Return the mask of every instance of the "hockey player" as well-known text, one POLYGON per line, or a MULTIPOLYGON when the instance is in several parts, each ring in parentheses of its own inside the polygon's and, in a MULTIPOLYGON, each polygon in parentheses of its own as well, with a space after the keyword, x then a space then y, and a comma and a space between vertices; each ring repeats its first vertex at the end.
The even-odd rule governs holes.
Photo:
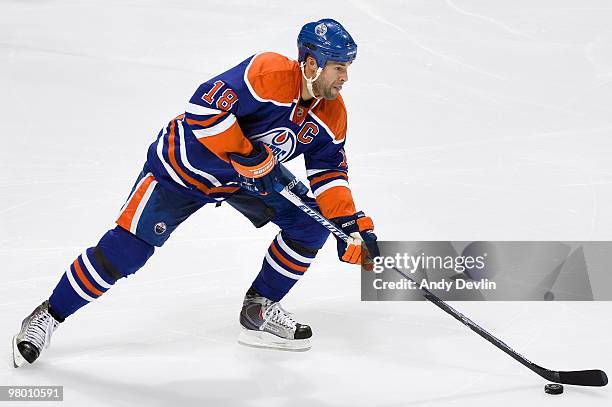
POLYGON ((178 225, 203 206, 226 202, 244 215, 258 228, 272 221, 281 229, 269 246, 259 272, 245 296, 239 318, 242 329, 239 339, 242 344, 293 350, 304 350, 310 347, 311 327, 297 321, 278 304, 305 272, 328 237, 328 231, 276 193, 292 178, 281 164, 303 154, 314 199, 305 195, 308 190, 303 184, 291 185, 292 189, 334 222, 352 238, 348 243, 337 241, 339 260, 356 264, 362 261, 362 241, 376 246, 372 220, 356 210, 348 183, 346 156, 343 149, 347 126, 346 112, 340 92, 348 79, 347 72, 357 53, 357 45, 341 24, 330 18, 304 24, 298 36, 298 61, 271 52, 255 54, 238 65, 200 85, 187 104, 184 113, 171 120, 159 133, 157 139, 149 147, 146 162, 116 220, 117 226, 105 234, 95 246, 86 249, 68 266, 50 297, 23 320, 20 332, 12 339, 15 367, 36 360, 59 324, 82 307, 108 291, 117 281, 134 273, 144 265, 157 247, 161 247, 178 225))

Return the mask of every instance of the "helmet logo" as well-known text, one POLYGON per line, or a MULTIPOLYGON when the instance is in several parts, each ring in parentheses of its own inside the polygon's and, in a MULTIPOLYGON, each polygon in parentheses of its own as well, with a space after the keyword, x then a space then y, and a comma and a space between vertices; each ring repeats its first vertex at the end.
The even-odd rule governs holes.
POLYGON ((325 35, 327 31, 327 26, 323 23, 321 23, 317 25, 314 30, 316 35, 320 36, 324 36, 325 35))

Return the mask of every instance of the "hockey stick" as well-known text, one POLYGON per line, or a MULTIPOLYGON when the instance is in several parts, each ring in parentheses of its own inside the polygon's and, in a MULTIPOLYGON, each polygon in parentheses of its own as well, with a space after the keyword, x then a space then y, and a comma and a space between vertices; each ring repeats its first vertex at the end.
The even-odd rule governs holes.
MULTIPOLYGON (((425 298, 444 311, 449 314, 485 339, 520 363, 548 381, 564 384, 586 386, 604 386, 609 382, 606 373, 601 370, 559 371, 555 371, 544 368, 532 362, 511 348, 505 343, 488 332, 483 328, 449 305, 425 288, 420 288, 425 298)), ((317 211, 305 204, 302 199, 290 191, 290 187, 286 187, 279 193, 285 198, 316 221, 323 226, 340 239, 347 241, 349 237, 332 223, 317 211)), ((392 267, 392 269, 408 280, 412 281, 416 283, 413 279, 399 269, 392 267)), ((289 185, 293 185, 295 181, 298 182, 296 177, 289 185)))

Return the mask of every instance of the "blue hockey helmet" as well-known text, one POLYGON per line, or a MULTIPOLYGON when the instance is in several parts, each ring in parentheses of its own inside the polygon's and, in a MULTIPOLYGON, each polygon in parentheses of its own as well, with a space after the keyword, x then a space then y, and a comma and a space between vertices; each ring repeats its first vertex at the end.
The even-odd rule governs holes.
POLYGON ((318 67, 323 68, 327 61, 344 62, 348 62, 352 61, 356 58, 357 50, 357 45, 348 32, 340 23, 332 19, 325 18, 318 21, 305 24, 300 31, 297 38, 298 52, 298 62, 304 62, 309 55, 315 58, 318 67))

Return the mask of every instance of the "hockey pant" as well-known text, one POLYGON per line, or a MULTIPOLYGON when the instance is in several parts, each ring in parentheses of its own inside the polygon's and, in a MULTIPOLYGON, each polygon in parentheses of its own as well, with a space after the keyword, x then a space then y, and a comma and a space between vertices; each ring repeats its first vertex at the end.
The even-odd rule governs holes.
MULTIPOLYGON (((163 187, 145 167, 134 186, 116 221, 117 226, 106 233, 95 246, 86 249, 68 266, 49 299, 52 314, 61 321, 106 292, 120 279, 132 275, 141 268, 153 254, 156 247, 161 247, 177 227, 206 203, 182 195, 163 187)), ((226 202, 249 219, 258 228, 271 221, 282 229, 272 241, 264 257, 261 268, 252 285, 260 294, 274 301, 281 300, 305 272, 326 240, 329 233, 317 223, 278 194, 271 194, 262 197, 242 190, 226 202)), ((310 204, 317 205, 312 199, 310 204)))

